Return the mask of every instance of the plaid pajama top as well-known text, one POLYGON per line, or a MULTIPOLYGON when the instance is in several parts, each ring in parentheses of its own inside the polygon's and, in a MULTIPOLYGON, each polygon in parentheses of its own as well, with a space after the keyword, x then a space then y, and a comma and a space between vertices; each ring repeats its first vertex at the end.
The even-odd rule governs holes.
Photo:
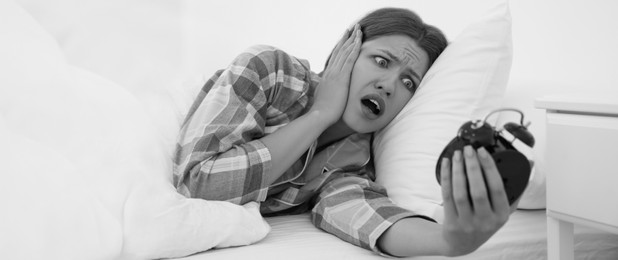
POLYGON ((370 148, 371 134, 354 134, 316 153, 317 141, 278 179, 271 185, 265 183, 264 175, 269 174, 271 163, 270 150, 258 139, 275 131, 306 112, 312 105, 314 92, 319 83, 320 77, 311 71, 308 62, 291 56, 280 50, 269 46, 254 46, 238 56, 225 70, 219 70, 204 86, 190 109, 180 132, 174 160, 174 183, 178 191, 186 197, 229 201, 240 205, 254 200, 260 202, 262 215, 306 212, 311 209, 313 223, 318 227, 356 245, 381 253, 376 246, 376 241, 383 232, 399 219, 418 215, 397 206, 389 200, 385 189, 373 182, 374 178, 370 148))

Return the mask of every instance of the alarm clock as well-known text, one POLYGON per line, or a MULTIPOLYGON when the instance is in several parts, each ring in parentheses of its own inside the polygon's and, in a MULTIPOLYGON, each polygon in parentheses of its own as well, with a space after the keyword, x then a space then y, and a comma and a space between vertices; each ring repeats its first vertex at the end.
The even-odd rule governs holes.
POLYGON ((487 114, 483 120, 474 120, 464 123, 459 129, 456 136, 445 147, 439 157, 436 167, 436 178, 440 184, 440 172, 442 159, 445 158, 451 159, 456 150, 463 150, 464 146, 471 145, 475 150, 483 146, 492 157, 501 176, 507 196, 509 204, 513 204, 523 193, 529 181, 531 170, 531 166, 530 162, 525 155, 516 149, 513 144, 514 140, 518 140, 531 148, 534 146, 535 140, 533 136, 527 129, 530 123, 524 124, 524 114, 520 110, 512 108, 500 108, 487 114), (487 119, 493 114, 504 111, 520 113, 520 123, 509 122, 504 124, 500 130, 488 123, 487 119), (506 134, 505 131, 511 135, 506 134))

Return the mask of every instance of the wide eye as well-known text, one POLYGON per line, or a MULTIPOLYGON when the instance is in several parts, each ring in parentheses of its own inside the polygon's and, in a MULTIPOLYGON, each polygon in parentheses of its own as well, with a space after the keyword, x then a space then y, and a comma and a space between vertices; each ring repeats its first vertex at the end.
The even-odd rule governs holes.
POLYGON ((408 88, 412 90, 414 90, 413 87, 414 89, 415 83, 410 79, 406 78, 405 77, 402 81, 404 85, 408 88))
POLYGON ((388 61, 385 59, 379 56, 375 56, 374 59, 377 64, 381 67, 385 67, 385 69, 388 65, 388 61))

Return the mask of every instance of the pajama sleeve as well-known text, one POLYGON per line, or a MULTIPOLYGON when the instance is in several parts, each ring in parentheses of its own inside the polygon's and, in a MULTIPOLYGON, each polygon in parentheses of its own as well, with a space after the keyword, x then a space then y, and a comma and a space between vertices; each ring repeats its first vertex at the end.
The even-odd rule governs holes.
POLYGON ((420 217, 431 220, 395 205, 388 197, 385 189, 365 176, 349 175, 343 174, 330 181, 323 188, 312 211, 312 220, 315 226, 324 230, 350 243, 373 251, 382 255, 386 255, 377 248, 377 240, 394 222, 407 217, 420 217))
POLYGON ((270 152, 259 139, 268 133, 270 121, 281 122, 288 120, 286 112, 302 103, 306 88, 303 79, 307 73, 296 59, 274 48, 267 46, 254 46, 240 55, 224 70, 218 71, 205 85, 190 109, 179 133, 174 162, 174 170, 173 181, 178 191, 188 197, 215 200, 223 200, 241 204, 251 201, 265 201, 268 189, 264 176, 270 172, 271 164, 270 152))

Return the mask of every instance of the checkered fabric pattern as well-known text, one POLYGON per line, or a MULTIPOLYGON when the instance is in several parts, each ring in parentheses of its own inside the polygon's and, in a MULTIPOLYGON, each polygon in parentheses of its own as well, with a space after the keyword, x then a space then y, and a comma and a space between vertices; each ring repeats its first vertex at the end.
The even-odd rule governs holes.
POLYGON ((227 201, 238 204, 254 201, 260 202, 263 215, 289 214, 311 211, 313 221, 316 226, 349 242, 380 253, 376 246, 377 238, 397 220, 418 215, 396 206, 389 200, 385 189, 375 183, 370 150, 371 134, 354 134, 316 153, 317 140, 274 184, 266 184, 264 175, 269 173, 271 166, 271 157, 267 147, 259 139, 275 131, 306 112, 312 105, 314 92, 319 83, 320 77, 311 71, 307 61, 293 57, 276 48, 268 46, 254 46, 241 54, 225 69, 217 72, 204 86, 190 109, 180 132, 175 155, 173 180, 178 192, 187 197, 227 201))

